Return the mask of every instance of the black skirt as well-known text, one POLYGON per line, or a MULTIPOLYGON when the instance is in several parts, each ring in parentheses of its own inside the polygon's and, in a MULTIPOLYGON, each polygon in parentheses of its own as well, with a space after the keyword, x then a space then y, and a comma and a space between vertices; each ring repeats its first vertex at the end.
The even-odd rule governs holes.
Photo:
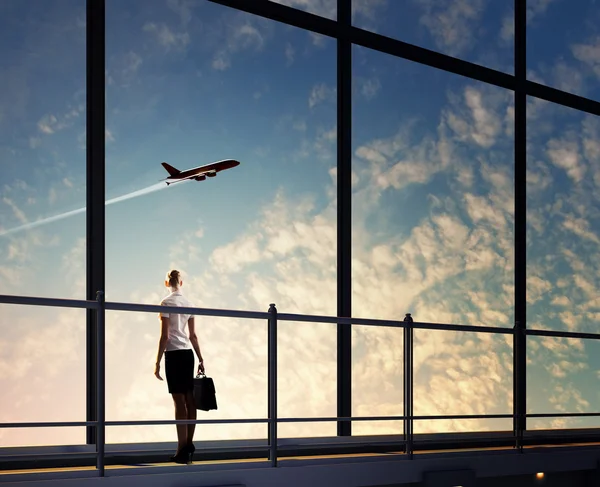
POLYGON ((194 366, 194 355, 192 349, 165 351, 165 372, 169 394, 193 392, 194 366))

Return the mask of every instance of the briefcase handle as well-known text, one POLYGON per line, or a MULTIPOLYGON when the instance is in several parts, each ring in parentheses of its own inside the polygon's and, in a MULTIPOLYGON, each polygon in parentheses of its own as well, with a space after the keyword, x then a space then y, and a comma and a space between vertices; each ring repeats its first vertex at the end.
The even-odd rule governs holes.
POLYGON ((206 378, 206 374, 204 373, 199 373, 196 375, 196 379, 201 378, 206 378))

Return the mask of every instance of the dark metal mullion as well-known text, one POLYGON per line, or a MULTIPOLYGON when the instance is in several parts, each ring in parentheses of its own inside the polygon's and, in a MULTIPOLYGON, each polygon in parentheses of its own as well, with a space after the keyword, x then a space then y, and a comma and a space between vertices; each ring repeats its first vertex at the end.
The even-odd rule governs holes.
POLYGON ((514 228, 515 248, 514 276, 515 282, 514 310, 515 314, 515 333, 513 343, 514 366, 513 371, 513 385, 514 389, 513 402, 515 415, 514 422, 514 428, 517 438, 517 446, 522 452, 523 442, 523 434, 526 428, 526 337, 525 333, 526 325, 526 267, 527 263, 526 254, 526 196, 526 164, 527 160, 526 149, 526 95, 526 0, 515 0, 515 34, 514 45, 515 67, 515 128, 514 132, 515 170, 514 228))
MULTIPOLYGON (((337 316, 346 317, 352 316, 351 290, 351 253, 352 249, 351 230, 351 141, 352 99, 351 67, 352 45, 345 35, 337 40, 337 316)), ((337 324, 337 417, 351 417, 352 391, 351 383, 352 377, 351 342, 352 324, 337 324)), ((349 29, 351 25, 351 0, 337 0, 338 22, 343 29, 349 29)), ((351 422, 337 421, 337 432, 338 436, 351 436, 351 422)))
MULTIPOLYGON (((454 73, 504 88, 513 90, 515 83, 514 76, 499 71, 433 51, 372 32, 353 27, 345 34, 335 21, 267 0, 208 0, 214 3, 310 31, 334 38, 349 35, 352 43, 374 50, 454 73)), ((600 102, 530 81, 525 84, 527 95, 532 96, 588 113, 600 116, 600 102)))
MULTIPOLYGON (((105 0, 87 0, 86 25, 86 300, 96 300, 96 291, 104 291, 105 283, 105 119, 105 0)), ((86 319, 86 421, 95 421, 97 417, 97 338, 96 311, 88 308, 86 319)), ((86 430, 86 444, 96 444, 96 428, 89 426, 86 430)))

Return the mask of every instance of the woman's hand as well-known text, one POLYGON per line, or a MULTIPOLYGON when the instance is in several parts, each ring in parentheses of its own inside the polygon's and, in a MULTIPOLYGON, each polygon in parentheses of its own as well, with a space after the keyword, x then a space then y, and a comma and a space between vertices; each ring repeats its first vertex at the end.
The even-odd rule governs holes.
POLYGON ((203 360, 200 360, 198 367, 198 371, 197 374, 205 374, 205 370, 203 360))
POLYGON ((155 367, 155 371, 154 374, 156 377, 158 379, 162 381, 163 379, 160 374, 160 363, 156 363, 155 367))

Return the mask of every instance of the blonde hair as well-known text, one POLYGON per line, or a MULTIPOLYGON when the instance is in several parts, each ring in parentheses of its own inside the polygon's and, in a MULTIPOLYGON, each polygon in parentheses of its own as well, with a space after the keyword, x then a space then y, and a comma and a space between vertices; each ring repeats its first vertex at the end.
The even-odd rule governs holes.
POLYGON ((171 270, 171 271, 167 273, 167 279, 170 287, 174 288, 178 288, 181 281, 181 273, 177 270, 171 270))

